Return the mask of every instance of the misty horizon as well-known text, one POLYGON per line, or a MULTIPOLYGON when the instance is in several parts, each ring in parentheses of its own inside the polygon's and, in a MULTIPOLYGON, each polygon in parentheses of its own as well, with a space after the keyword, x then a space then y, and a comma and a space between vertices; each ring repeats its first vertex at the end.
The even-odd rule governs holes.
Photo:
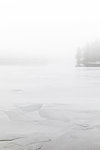
POLYGON ((0 0, 0 150, 100 150, 100 41, 100 4, 99 0, 48 0, 0 0))

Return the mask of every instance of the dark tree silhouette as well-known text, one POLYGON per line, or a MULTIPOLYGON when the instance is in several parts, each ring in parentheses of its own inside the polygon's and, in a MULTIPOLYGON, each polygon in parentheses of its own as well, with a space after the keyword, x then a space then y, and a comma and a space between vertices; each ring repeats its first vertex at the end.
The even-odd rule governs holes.
POLYGON ((92 63, 95 67, 98 63, 98 67, 100 64, 100 42, 96 41, 95 42, 91 44, 87 44, 84 48, 80 49, 77 50, 76 58, 77 62, 77 66, 82 66, 82 65, 86 66, 91 65, 92 67, 92 63))

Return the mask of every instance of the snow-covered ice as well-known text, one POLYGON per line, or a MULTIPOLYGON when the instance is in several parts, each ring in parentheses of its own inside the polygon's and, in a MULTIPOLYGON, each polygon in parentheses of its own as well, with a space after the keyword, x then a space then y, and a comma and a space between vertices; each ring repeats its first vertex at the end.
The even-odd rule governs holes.
POLYGON ((71 71, 66 69, 66 65, 57 65, 53 64, 46 66, 33 66, 27 67, 23 66, 17 67, 19 66, 13 67, 12 66, 6 67, 0 67, 0 150, 56 150, 100 150, 100 68, 88 68, 72 69, 71 71))
MULTIPOLYGON (((14 107, 14 109, 4 112, 6 111, 2 112, 9 118, 4 117, 6 118, 4 120, 0 119, 0 148, 4 150, 11 150, 9 149, 18 150, 22 149, 27 150, 34 150, 38 149, 45 150, 66 150, 66 148, 70 150, 97 150, 99 149, 100 141, 100 110, 94 110, 87 108, 80 109, 80 105, 77 104, 77 108, 73 109, 75 107, 71 104, 65 104, 61 105, 53 104, 45 105, 43 103, 39 109, 35 110, 33 108, 33 114, 38 114, 38 118, 37 115, 33 115, 33 119, 31 116, 30 112, 25 111, 18 107, 18 106, 14 107), (31 120, 28 119, 30 116, 31 120), (24 117, 21 116, 23 115, 24 117)), ((29 107, 29 105, 24 107, 29 107)), ((32 109, 31 112, 32 114, 32 109)))

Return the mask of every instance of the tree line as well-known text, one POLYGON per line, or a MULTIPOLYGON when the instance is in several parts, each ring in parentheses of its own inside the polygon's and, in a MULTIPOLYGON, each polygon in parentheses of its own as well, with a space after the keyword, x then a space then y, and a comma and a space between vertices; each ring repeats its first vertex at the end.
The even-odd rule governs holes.
POLYGON ((79 66, 83 64, 84 65, 91 63, 99 62, 100 60, 100 42, 96 41, 90 44, 85 45, 83 48, 79 48, 77 49, 76 58, 77 62, 77 66, 79 66))

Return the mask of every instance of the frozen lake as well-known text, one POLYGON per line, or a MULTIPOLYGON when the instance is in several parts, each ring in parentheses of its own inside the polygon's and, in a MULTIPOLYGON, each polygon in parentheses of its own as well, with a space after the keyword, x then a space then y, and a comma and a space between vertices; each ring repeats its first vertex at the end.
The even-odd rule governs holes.
POLYGON ((1 106, 9 105, 17 103, 55 103, 84 102, 91 102, 95 103, 96 101, 99 102, 100 94, 100 68, 77 68, 73 67, 68 69, 66 64, 47 64, 49 65, 19 66, 0 66, 0 102, 1 106))
POLYGON ((66 64, 47 64, 49 65, 33 66, 0 66, 0 148, 3 150, 35 150, 39 149, 44 150, 82 150, 99 150, 100 148, 100 92, 100 68, 76 68, 72 67, 68 68, 66 64))

